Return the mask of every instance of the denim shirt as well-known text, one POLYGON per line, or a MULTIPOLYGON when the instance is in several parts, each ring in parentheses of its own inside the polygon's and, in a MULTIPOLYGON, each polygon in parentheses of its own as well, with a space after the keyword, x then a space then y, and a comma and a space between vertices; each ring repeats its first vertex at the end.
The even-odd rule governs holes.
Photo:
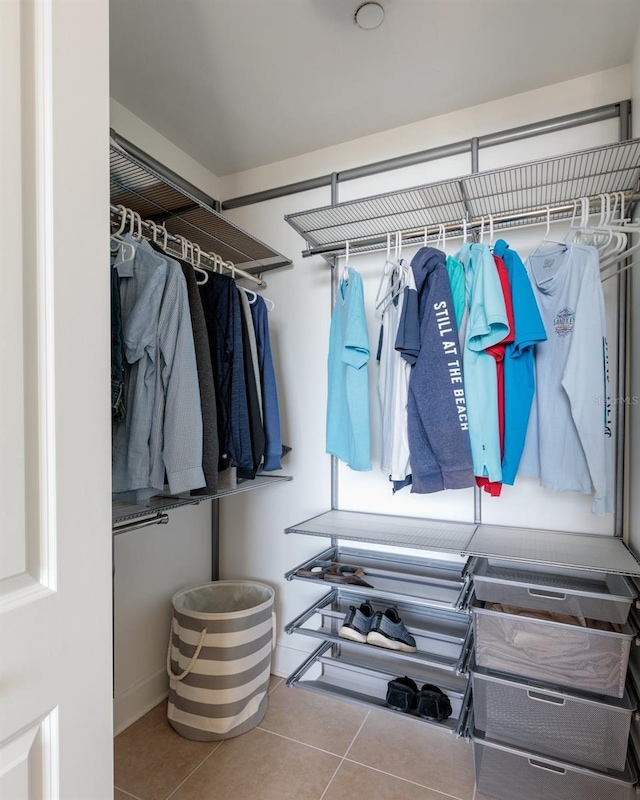
POLYGON ((113 491, 118 500, 143 503, 163 489, 166 471, 170 493, 176 494, 203 486, 205 482, 202 467, 202 420, 195 353, 185 279, 178 264, 167 256, 157 254, 144 239, 137 247, 134 260, 117 267, 120 279, 125 351, 129 369, 125 400, 128 418, 114 426, 113 463, 113 491))

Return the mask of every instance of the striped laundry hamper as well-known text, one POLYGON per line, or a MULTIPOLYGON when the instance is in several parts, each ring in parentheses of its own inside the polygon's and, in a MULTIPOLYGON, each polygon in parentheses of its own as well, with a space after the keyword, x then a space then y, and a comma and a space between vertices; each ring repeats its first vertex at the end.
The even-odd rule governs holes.
POLYGON ((191 740, 212 741, 235 737, 257 726, 266 714, 272 650, 275 646, 275 631, 274 590, 263 584, 247 581, 218 581, 178 591, 172 598, 172 622, 167 658, 167 670, 170 681, 168 712, 169 723, 180 735, 191 740))

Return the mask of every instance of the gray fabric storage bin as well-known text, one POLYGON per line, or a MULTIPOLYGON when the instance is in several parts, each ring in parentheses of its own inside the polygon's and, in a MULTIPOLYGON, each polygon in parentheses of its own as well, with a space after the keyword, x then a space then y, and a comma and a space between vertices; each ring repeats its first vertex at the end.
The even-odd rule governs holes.
POLYGON ((472 737, 477 790, 483 794, 495 800, 636 800, 635 788, 636 774, 629 760, 623 773, 592 772, 583 768, 504 746, 485 739, 475 730, 472 737))
POLYGON ((555 687, 534 684, 525 680, 492 674, 477 666, 472 672, 475 727, 489 739, 526 750, 535 750, 543 754, 593 769, 623 771, 625 766, 631 720, 635 706, 626 690, 622 700, 566 693, 555 687))
POLYGON ((623 698, 630 647, 634 634, 628 625, 621 626, 622 632, 618 633, 527 617, 484 608, 475 601, 472 607, 476 664, 491 670, 566 687, 570 690, 623 698))
POLYGON ((167 669, 170 681, 168 719, 172 727, 185 738, 202 741, 212 741, 234 737, 257 726, 266 713, 272 649, 275 644, 274 590, 266 585, 249 581, 220 581, 184 589, 172 597, 172 623, 167 659, 167 669))
POLYGON ((473 571, 475 592, 478 600, 499 603, 527 609, 562 613, 585 618, 623 624, 627 621, 629 612, 637 593, 631 583, 622 575, 555 569, 550 573, 547 568, 543 571, 530 566, 509 562, 495 563, 488 559, 480 559, 473 571))

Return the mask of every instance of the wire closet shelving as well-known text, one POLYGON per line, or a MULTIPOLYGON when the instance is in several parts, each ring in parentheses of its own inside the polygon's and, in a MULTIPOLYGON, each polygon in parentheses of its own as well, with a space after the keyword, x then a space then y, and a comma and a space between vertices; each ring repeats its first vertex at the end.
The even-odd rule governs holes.
POLYGON ((425 235, 432 237, 438 234, 438 226, 443 225, 454 234, 462 231, 462 220, 466 219, 470 227, 477 228, 492 215, 495 229, 509 228, 541 220, 549 213, 551 221, 568 218, 573 214, 576 200, 582 197, 596 199, 599 195, 625 191, 629 199, 638 191, 640 180, 640 138, 513 166, 460 177, 287 215, 285 219, 308 243, 303 255, 338 255, 344 252, 347 240, 352 253, 379 249, 386 241, 386 235, 401 231, 405 243, 420 242, 425 235))
MULTIPOLYGON (((200 246, 204 259, 211 250, 237 268, 254 276, 276 269, 290 266, 292 261, 234 224, 215 210, 213 201, 195 188, 191 192, 187 184, 176 175, 173 181, 170 171, 159 165, 157 170, 145 160, 154 161, 144 153, 139 157, 125 148, 124 140, 112 132, 119 140, 110 143, 110 192, 112 213, 117 205, 138 213, 144 222, 148 219, 165 227, 170 235, 178 235, 200 246)), ((134 505, 112 501, 112 528, 115 535, 139 528, 168 522, 167 511, 291 480, 290 475, 259 475, 253 480, 241 480, 228 486, 221 486, 217 493, 180 496, 154 496, 148 506, 134 505)))
POLYGON ((112 206, 122 205, 136 212, 144 219, 149 219, 164 226, 170 234, 179 235, 200 246, 204 253, 212 251, 218 254, 223 260, 232 262, 236 267, 254 275, 281 268, 291 266, 292 261, 234 224, 184 186, 172 181, 168 175, 156 170, 112 141, 110 145, 110 192, 112 206))

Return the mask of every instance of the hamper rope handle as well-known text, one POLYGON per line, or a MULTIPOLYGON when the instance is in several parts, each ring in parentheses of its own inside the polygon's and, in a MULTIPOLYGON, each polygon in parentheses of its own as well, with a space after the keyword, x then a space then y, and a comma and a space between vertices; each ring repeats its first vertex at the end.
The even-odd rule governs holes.
POLYGON ((172 671, 171 662, 171 658, 172 640, 174 632, 174 618, 171 619, 169 642, 167 652, 167 661, 166 666, 169 677, 177 681, 181 681, 189 675, 195 664, 201 652, 207 632, 207 628, 204 628, 201 632, 198 644, 194 653, 186 667, 181 674, 176 674, 172 671))

